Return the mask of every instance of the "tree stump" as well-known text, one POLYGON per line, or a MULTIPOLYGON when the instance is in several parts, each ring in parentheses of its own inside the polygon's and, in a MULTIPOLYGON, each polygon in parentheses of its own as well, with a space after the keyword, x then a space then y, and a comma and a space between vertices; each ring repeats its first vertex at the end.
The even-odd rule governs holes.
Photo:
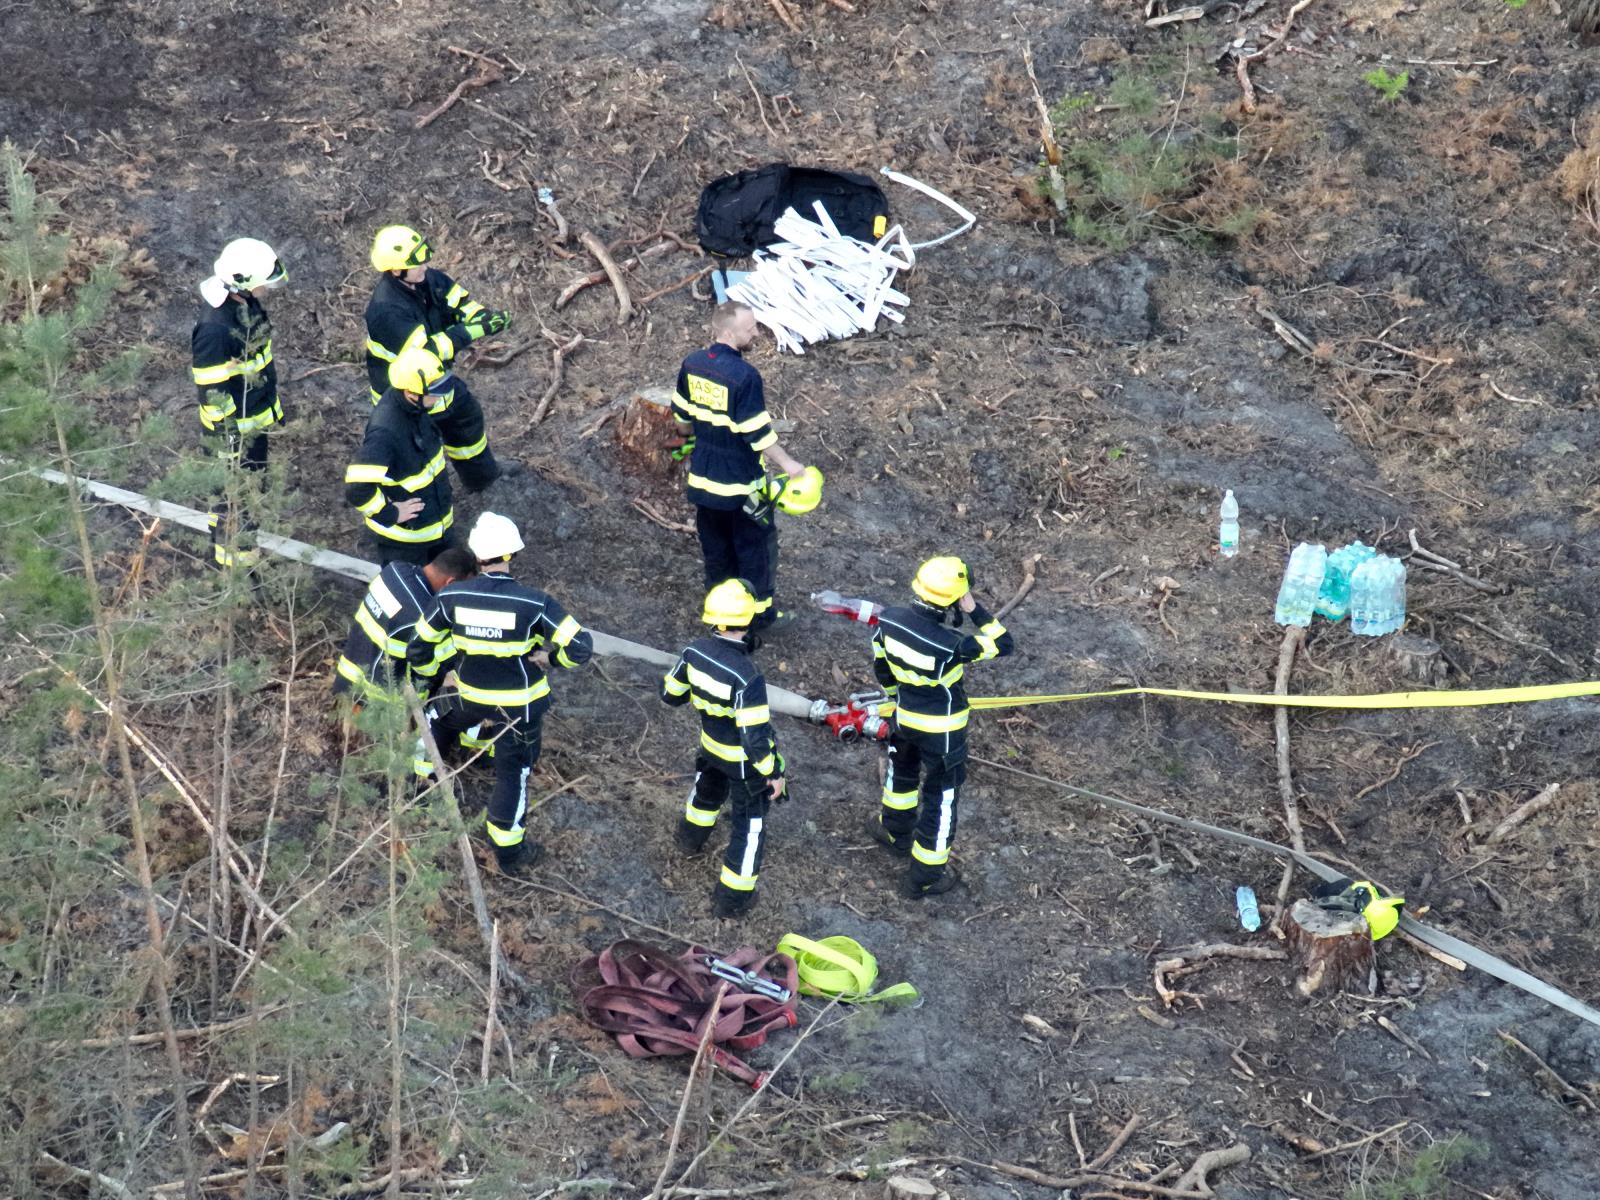
POLYGON ((1416 634, 1400 633, 1390 638, 1387 647, 1390 656, 1401 668, 1408 677, 1426 686, 1436 686, 1444 683, 1448 670, 1448 665, 1443 657, 1441 648, 1436 642, 1416 634))
POLYGON ((884 1200, 937 1200, 941 1197, 947 1198, 947 1194, 928 1181, 917 1177, 901 1174, 889 1176, 886 1182, 884 1193, 884 1200))
POLYGON ((627 472, 664 481, 673 474, 677 467, 669 452, 681 442, 671 410, 671 391, 665 388, 651 387, 642 389, 629 400, 616 426, 615 435, 627 472))
POLYGON ((1325 909, 1303 898, 1292 905, 1284 927, 1286 944, 1301 975, 1295 986, 1302 996, 1308 997, 1323 986, 1371 994, 1376 990, 1376 954, 1368 924, 1361 914, 1325 909))
POLYGON ((1568 11, 1568 26, 1571 31, 1584 36, 1586 43, 1600 33, 1600 0, 1578 0, 1568 11))

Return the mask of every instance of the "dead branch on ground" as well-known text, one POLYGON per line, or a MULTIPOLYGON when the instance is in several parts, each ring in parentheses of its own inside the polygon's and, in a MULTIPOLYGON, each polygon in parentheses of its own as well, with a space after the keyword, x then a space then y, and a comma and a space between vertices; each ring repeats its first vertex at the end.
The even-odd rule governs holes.
POLYGON ((1245 112, 1254 113, 1257 109, 1255 91, 1248 72, 1248 64, 1263 61, 1286 41, 1296 16, 1310 4, 1312 0, 1297 0, 1286 15, 1281 27, 1271 41, 1256 51, 1236 58, 1236 73, 1241 85, 1243 107, 1245 112))
POLYGON ((782 22, 791 32, 797 35, 803 35, 803 31, 783 0, 769 0, 769 4, 782 22))
POLYGON ((1171 1200, 1204 1200, 1214 1195, 1209 1177, 1218 1171, 1247 1162, 1252 1154, 1247 1144, 1239 1143, 1234 1146, 1203 1152, 1173 1186, 1101 1173, 1080 1172, 1067 1176, 1057 1176, 1019 1165, 1000 1161, 986 1163, 963 1158, 958 1161, 1052 1189, 1066 1190, 1090 1187, 1106 1187, 1138 1192, 1171 1200))
POLYGON ((612 285, 618 299, 618 324, 625 324, 631 318, 633 311, 632 299, 622 273, 604 245, 600 240, 591 233, 586 231, 580 235, 580 242, 586 248, 599 264, 612 285))
POLYGON ((416 120, 415 128, 419 130, 425 128, 455 105, 467 91, 485 87, 504 80, 504 68, 495 61, 477 53, 450 46, 448 51, 474 59, 478 63, 477 71, 471 76, 461 81, 437 107, 416 120))
POLYGON ((1015 594, 994 613, 995 620, 1001 620, 1023 601, 1035 585, 1037 567, 1043 556, 1038 552, 1022 560, 1023 578, 1015 594))
POLYGON ((1549 1063, 1514 1035, 1505 1030, 1497 1030, 1497 1036, 1529 1057, 1538 1067, 1538 1074, 1550 1084, 1562 1102, 1570 1107, 1574 1104, 1591 1112, 1600 1112, 1600 1105, 1584 1090, 1572 1084, 1552 1068, 1549 1063))
POLYGON ((552 378, 533 413, 526 431, 530 431, 543 421, 554 398, 563 383, 565 358, 583 345, 586 338, 580 333, 563 343, 552 333, 545 330, 546 336, 556 343, 552 352, 552 378))
POLYGON ((1170 979, 1196 972, 1209 960, 1223 957, 1255 961, 1283 961, 1288 957, 1285 951, 1272 947, 1235 945, 1231 943, 1218 943, 1184 948, 1157 962, 1153 970, 1154 985, 1166 1008, 1173 1008, 1178 1000, 1185 998, 1192 1000, 1203 1009, 1203 998, 1198 994, 1170 987, 1170 979))
POLYGON ((718 987, 703 1019, 704 1024, 685 1084, 663 1164, 653 1187, 645 1200, 656 1200, 660 1195, 677 1157, 678 1150, 686 1125, 691 1102, 705 1076, 705 1086, 709 1088, 709 1073, 703 1069, 720 1011, 720 1007, 729 985, 725 980, 718 987))
POLYGON ((695 527, 687 523, 672 520, 660 512, 653 504, 641 497, 634 497, 631 502, 633 507, 643 515, 657 525, 670 531, 686 533, 695 533, 695 527))
POLYGON ((1404 749, 1391 772, 1383 778, 1363 788, 1353 796, 1349 804, 1354 805, 1366 796, 1394 782, 1399 776, 1404 766, 1418 757, 1425 751, 1438 745, 1438 742, 1428 742, 1404 749))
MULTIPOLYGON (((558 311, 563 308, 581 291, 606 281, 609 277, 605 270, 601 269, 575 279, 560 293, 552 307, 558 311)), ((639 251, 619 265, 618 270, 625 272, 635 270, 645 259, 657 257, 683 245, 681 241, 663 234, 664 241, 639 251)))
POLYGON ((1485 840, 1487 844, 1495 844, 1502 840, 1530 817, 1551 806, 1557 799, 1562 785, 1559 781, 1550 784, 1513 811, 1492 830, 1485 840))
POLYGON ((653 291, 636 301, 641 307, 687 286, 693 285, 713 272, 717 268, 707 265, 665 287, 653 291))
POLYGON ((1412 565, 1448 574, 1471 587, 1493 594, 1501 594, 1508 590, 1505 586, 1492 584, 1465 572, 1459 564, 1420 546, 1415 528, 1409 530, 1409 540, 1413 552, 1409 561, 1412 565))

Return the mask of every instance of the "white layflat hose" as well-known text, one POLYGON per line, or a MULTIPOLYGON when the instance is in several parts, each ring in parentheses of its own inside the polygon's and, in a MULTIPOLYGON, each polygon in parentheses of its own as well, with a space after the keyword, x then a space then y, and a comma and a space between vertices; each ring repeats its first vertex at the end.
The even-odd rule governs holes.
MULTIPOLYGON (((259 547, 281 557, 334 573, 359 583, 368 583, 381 569, 375 563, 260 530, 256 536, 259 547)), ((82 490, 96 498, 158 517, 209 534, 209 515, 190 508, 79 476, 77 481, 82 490)), ((665 669, 674 665, 677 657, 641 644, 591 629, 595 652, 603 656, 628 658, 665 669)), ((782 714, 810 720, 819 703, 788 690, 768 685, 769 707, 782 714)), ((67 475, 52 469, 38 469, 35 475, 52 483, 67 484, 67 475)))
POLYGON ((917 251, 941 244, 970 230, 977 222, 976 215, 945 194, 920 181, 882 166, 880 173, 891 180, 918 191, 937 201, 950 209, 965 221, 962 225, 928 242, 912 244, 911 249, 917 251))

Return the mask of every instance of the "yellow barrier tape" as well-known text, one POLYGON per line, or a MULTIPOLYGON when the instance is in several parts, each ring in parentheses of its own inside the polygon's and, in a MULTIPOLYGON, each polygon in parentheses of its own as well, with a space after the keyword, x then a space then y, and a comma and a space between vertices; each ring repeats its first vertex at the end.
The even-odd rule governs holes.
POLYGON ((1544 701, 1600 695, 1600 681, 1581 682, 1488 689, 1428 692, 1399 692, 1359 695, 1286 695, 1214 692, 1154 687, 1134 687, 1094 692, 1023 696, 974 697, 968 702, 975 711, 1136 695, 1255 705, 1339 709, 1410 709, 1466 707, 1544 701))
POLYGON ((795 959, 801 992, 808 995, 833 997, 844 1003, 883 1002, 916 1005, 921 998, 914 985, 903 982, 873 993, 878 973, 876 958, 857 942, 849 937, 837 936, 815 940, 790 932, 779 941, 777 951, 795 959))

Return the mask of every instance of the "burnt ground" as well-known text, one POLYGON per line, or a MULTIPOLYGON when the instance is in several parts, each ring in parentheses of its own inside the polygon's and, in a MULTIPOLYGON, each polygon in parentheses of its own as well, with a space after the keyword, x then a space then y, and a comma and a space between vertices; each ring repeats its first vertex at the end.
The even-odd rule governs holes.
MULTIPOLYGON (((107 336, 152 347, 145 388, 107 401, 107 418, 173 416, 173 447, 192 444, 184 369, 193 287, 223 239, 250 232, 278 247, 294 283, 272 306, 293 426, 281 439, 297 537, 360 552, 337 482, 367 412, 356 358, 372 228, 399 219, 429 230, 446 269, 516 315, 510 364, 470 370, 499 451, 537 470, 493 495, 529 537, 528 572, 594 625, 665 649, 692 635, 699 563, 690 537, 655 527, 628 502, 641 494, 681 521, 677 487, 584 430, 608 403, 669 379, 708 315, 685 289, 660 298, 623 329, 603 286, 553 313, 552 298, 591 262, 555 245, 527 184, 550 185, 570 222, 611 242, 689 230, 698 189, 717 174, 778 158, 917 174, 979 212, 978 228, 921 259, 905 326, 792 358, 755 353, 791 448, 829 473, 824 508, 784 527, 782 593, 792 604, 817 587, 893 600, 922 555, 962 552, 994 603, 1011 595, 1025 555, 1043 554, 1039 585, 1012 617, 1018 655, 973 672, 976 693, 1087 690, 1128 682, 1270 691, 1279 640, 1270 602, 1289 545, 1306 538, 1407 550, 1406 530, 1504 592, 1413 569, 1410 627, 1441 643, 1453 686, 1492 687, 1583 678, 1592 671, 1600 543, 1590 492, 1595 445, 1594 243, 1560 175, 1586 140, 1600 76, 1546 5, 1316 1, 1298 17, 1291 48, 1254 67, 1256 114, 1211 57, 1288 7, 1147 32, 1134 5, 857 3, 858 13, 794 4, 802 36, 756 3, 486 3, 444 10, 291 0, 270 12, 159 0, 138 7, 13 5, 1 57, 0 119, 79 231, 138 253, 136 286, 107 336), (1020 50, 1030 43, 1045 96, 1105 95, 1120 74, 1159 70, 1160 120, 1185 137, 1208 114, 1238 128, 1236 159, 1207 185, 1207 204, 1256 212, 1254 232, 1221 245, 1153 235, 1115 251, 1061 237, 1035 185, 1039 130, 1020 50), (517 64, 479 97, 520 130, 460 104, 422 131, 413 126, 470 68, 447 44, 517 64), (550 368, 539 326, 585 337, 545 423, 527 429, 550 368), (1234 487, 1244 515, 1240 557, 1214 557, 1220 488, 1234 487), (1394 104, 1361 79, 1380 62, 1410 76, 1394 104), (1263 305, 1306 334, 1317 352, 1301 358, 1275 336, 1263 305)), ((877 792, 873 752, 784 725, 796 799, 776 813, 760 909, 735 933, 705 917, 712 867, 675 860, 668 845, 692 744, 688 719, 658 711, 646 672, 610 663, 562 683, 540 787, 572 786, 542 808, 556 879, 613 907, 712 944, 849 933, 927 994, 922 1008, 831 1019, 797 1054, 716 1179, 740 1184, 793 1175, 796 1194, 876 1196, 845 1169, 909 1157, 958 1198, 1055 1195, 948 1157, 1071 1170, 1070 1116, 1092 1156, 1133 1112, 1146 1120, 1110 1169, 1134 1181, 1241 1139, 1254 1156, 1216 1179, 1231 1200, 1394 1195, 1585 1200, 1600 1176, 1593 1118, 1562 1103, 1496 1035, 1509 1029, 1593 1097, 1600 1077, 1600 1032, 1477 973, 1459 975, 1393 939, 1382 946, 1383 996, 1299 1001, 1282 964, 1217 963, 1186 982, 1205 999, 1152 1022, 1151 962, 1164 948, 1237 939, 1232 888, 1275 889, 1277 864, 1235 847, 1140 829, 1119 816, 973 766, 959 850, 971 891, 910 908, 861 831, 877 792), (1485 1150, 1428 1192, 1378 1191, 1430 1144, 1462 1134, 1485 1150), (1313 1157, 1289 1139, 1344 1143, 1410 1122, 1356 1148, 1313 1157), (1060 1032, 1042 1041, 1020 1019, 1026 1012, 1060 1032), (1427 1057, 1378 1027, 1390 1017, 1427 1057), (867 1113, 886 1123, 822 1128, 867 1113)), ((1600 994, 1595 706, 1563 702, 1447 713, 1299 713, 1289 723, 1309 848, 1403 890, 1433 921, 1593 1003, 1600 994), (1566 799, 1494 847, 1482 835, 1518 803, 1557 780, 1566 799)), ((976 753, 1279 841, 1284 837, 1267 712, 1151 700, 1039 708, 977 720, 976 753)), ((581 955, 628 930, 611 916, 491 880, 492 897, 539 989, 510 1020, 528 1063, 576 1042, 592 1054, 525 1159, 529 1179, 654 1179, 682 1067, 625 1060, 576 1024, 562 979, 581 955), (610 1106, 582 1102, 596 1069, 630 1098, 610 1106)), ((833 618, 808 614, 763 656, 772 682, 835 698, 870 679, 863 638, 833 618)), ((1382 644, 1318 625, 1295 672, 1296 691, 1371 691, 1409 686, 1382 644)), ((664 287, 698 265, 684 252, 641 267, 635 294, 664 287)), ((896 188, 890 200, 917 237, 945 227, 939 211, 896 188)), ((317 712, 330 663, 305 659, 296 688, 317 712)), ((288 776, 301 787, 330 770, 331 733, 288 776)), ((437 936, 474 952, 470 913, 453 904, 437 936)), ((335 634, 353 595, 330 587, 316 615, 335 634)), ((147 486, 166 468, 159 459, 125 472, 147 486)))

